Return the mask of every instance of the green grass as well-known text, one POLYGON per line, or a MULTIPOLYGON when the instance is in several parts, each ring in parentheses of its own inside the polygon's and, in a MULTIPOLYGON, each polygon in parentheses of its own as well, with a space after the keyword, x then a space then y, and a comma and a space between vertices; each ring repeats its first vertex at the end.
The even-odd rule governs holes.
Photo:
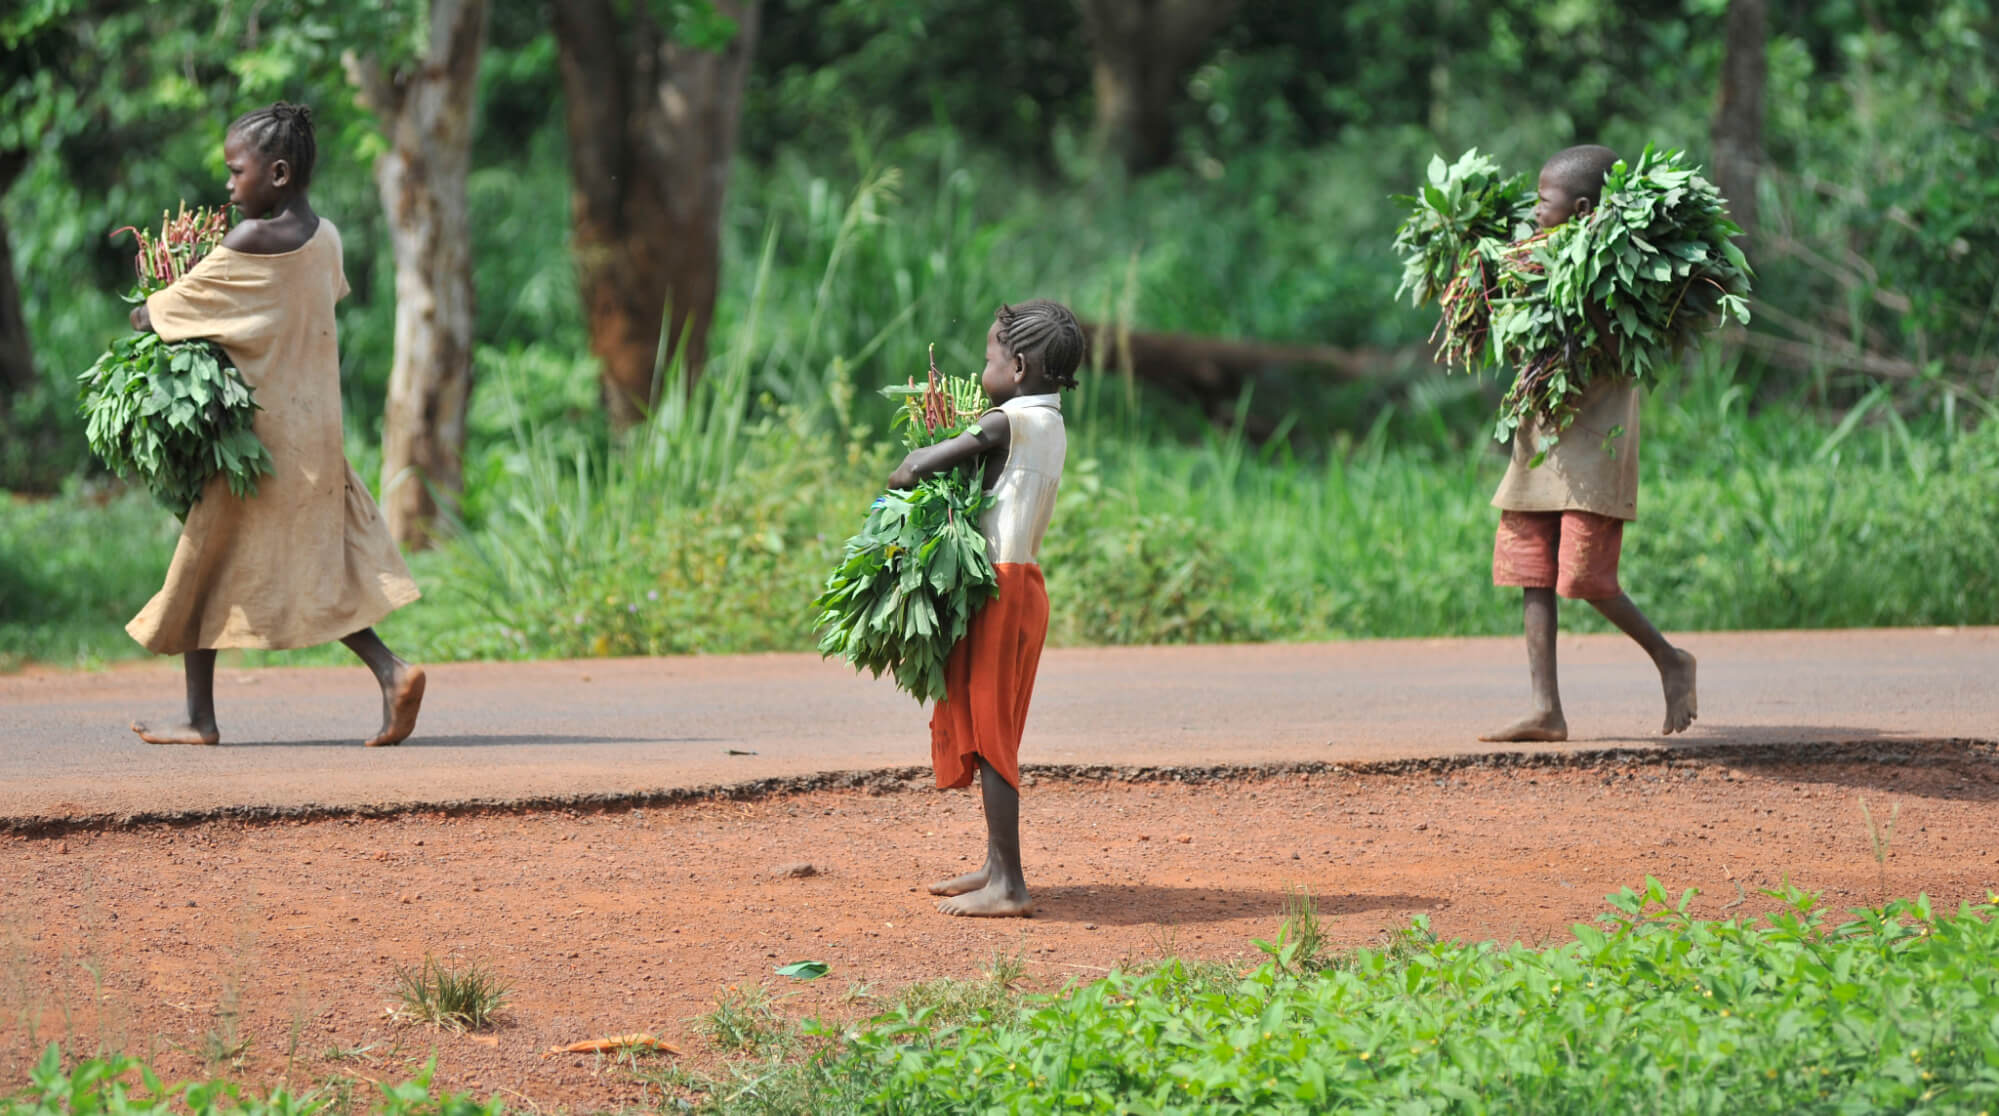
MULTIPOLYGON (((779 412, 743 422, 732 405, 728 428, 661 429, 620 451, 528 424, 477 460, 492 481, 478 491, 480 521, 456 545, 412 559, 426 598, 381 626, 390 645, 426 661, 811 649, 810 601, 892 462, 878 439, 841 439, 779 412)), ((1312 460, 1219 433, 1197 443, 1115 437, 1092 428, 1111 407, 1086 395, 1070 412, 1075 438, 1060 504, 1042 556, 1056 606, 1050 640, 1059 645, 1507 634, 1518 628, 1518 597, 1488 584, 1494 511, 1486 504, 1505 459, 1479 441, 1453 450, 1395 441, 1386 422, 1312 460)), ((1627 531, 1622 582, 1665 630, 1987 624, 1999 619, 1999 422, 1964 430, 1929 420, 1920 433, 1883 404, 1835 426, 1792 407, 1745 414, 1741 392, 1696 386, 1647 400, 1639 520, 1627 531)), ((172 519, 132 494, 102 502, 80 490, 60 499, 0 507, 0 657, 89 665, 139 653, 120 628, 157 587, 176 537, 172 519)), ((249 656, 258 663, 348 662, 340 649, 249 656)), ((1608 630, 1588 608, 1564 612, 1565 630, 1608 630)), ((716 376, 702 392, 731 390, 716 376)), ((506 389, 487 384, 489 405, 506 389)))
POLYGON ((69 1065, 58 1046, 52 1043, 32 1071, 26 1088, 0 1095, 0 1116, 200 1116, 315 1116, 322 1113, 366 1112, 369 1116, 499 1116, 505 1108, 497 1098, 482 1102, 467 1094, 433 1095, 428 1085, 434 1061, 412 1081, 380 1085, 369 1103, 349 1105, 353 1082, 345 1077, 328 1089, 297 1093, 281 1087, 266 1093, 247 1091, 234 1082, 223 1079, 165 1084, 141 1062, 122 1056, 83 1058, 69 1065))
POLYGON ((505 982, 488 967, 475 961, 458 964, 427 956, 417 965, 397 967, 393 976, 400 1017, 411 1022, 457 1031, 482 1029, 491 1025, 504 1007, 510 992, 505 982))
POLYGON ((59 497, 42 500, 14 499, 0 502, 0 669, 12 669, 29 660, 91 666, 142 652, 121 630, 158 587, 179 532, 179 523, 142 492, 71 484, 59 497))

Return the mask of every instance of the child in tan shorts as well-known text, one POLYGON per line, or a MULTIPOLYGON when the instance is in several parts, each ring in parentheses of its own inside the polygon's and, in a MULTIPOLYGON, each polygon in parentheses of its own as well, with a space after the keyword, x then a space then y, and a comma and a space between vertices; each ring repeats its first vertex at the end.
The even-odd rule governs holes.
MULTIPOLYGON (((1541 450, 1542 422, 1538 416, 1515 430, 1510 466, 1491 503, 1502 511, 1492 559, 1494 585, 1522 587, 1532 698, 1531 715, 1480 739, 1488 741, 1559 741, 1568 739, 1556 672, 1557 596, 1585 600, 1645 649, 1660 672, 1666 707, 1662 733, 1683 732, 1697 716, 1695 657, 1669 643, 1619 587, 1617 572, 1624 523, 1635 518, 1638 473, 1639 405, 1637 382, 1628 377, 1612 377, 1591 384, 1577 400, 1574 421, 1545 452, 1541 450)), ((1555 154, 1540 171, 1535 218, 1544 231, 1589 212, 1599 199, 1604 178, 1617 158, 1608 148, 1593 145, 1569 148, 1555 154)))

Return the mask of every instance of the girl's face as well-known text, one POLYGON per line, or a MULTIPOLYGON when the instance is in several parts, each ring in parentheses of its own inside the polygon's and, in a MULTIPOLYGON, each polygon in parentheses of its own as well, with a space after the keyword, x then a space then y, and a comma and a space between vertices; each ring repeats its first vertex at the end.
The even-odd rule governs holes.
POLYGON ((989 329, 986 350, 986 363, 981 375, 981 383, 988 397, 996 404, 1012 398, 1017 394, 1024 372, 1020 359, 1010 352, 1000 337, 1001 324, 996 320, 989 329))
POLYGON ((229 174, 227 185, 230 203, 238 208, 246 218, 259 219, 271 212, 283 199, 290 181, 290 167, 284 159, 271 160, 240 136, 232 133, 225 138, 225 164, 229 174))

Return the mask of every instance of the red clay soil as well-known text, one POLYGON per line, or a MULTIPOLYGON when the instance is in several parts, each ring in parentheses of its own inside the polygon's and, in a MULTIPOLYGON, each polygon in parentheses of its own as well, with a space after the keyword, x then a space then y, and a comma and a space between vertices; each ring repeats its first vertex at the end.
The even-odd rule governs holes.
POLYGON ((978 977, 1001 952, 1025 959, 1025 987, 1043 990, 1164 955, 1256 962, 1253 938, 1274 936, 1287 894, 1309 888, 1328 933, 1339 946, 1368 945, 1422 913, 1443 937, 1554 943, 1605 909, 1603 895, 1655 875, 1672 888, 1699 887, 1698 916, 1749 915, 1773 906, 1755 890, 1788 881, 1819 892, 1836 911, 1923 891, 1950 908, 1999 888, 1999 765, 1985 746, 1932 744, 1814 762, 1663 759, 1593 767, 1476 767, 1398 775, 1327 772, 1214 782, 1030 781, 1023 804, 1029 878, 1042 909, 1032 920, 963 921, 936 914, 920 883, 964 870, 983 846, 980 808, 971 793, 833 791, 606 813, 405 817, 0 837, 0 1085, 21 1083, 40 1045, 57 1038, 71 1051, 116 1048, 151 1058, 168 1079, 214 1074, 308 1089, 408 1077, 435 1055, 438 1088, 501 1094, 512 1107, 597 1111, 658 1100, 658 1088, 613 1058, 542 1054, 556 1043, 650 1031, 685 1052, 648 1063, 714 1073, 725 1061, 701 1021, 731 989, 768 987, 784 1017, 855 1017, 911 981, 978 977), (501 1025, 481 1036, 443 1033, 391 1019, 393 971, 426 956, 485 962, 513 988, 501 1025), (803 958, 829 963, 830 976, 805 985, 773 975, 775 966, 803 958), (1895 821, 1884 865, 1876 863, 1862 798, 1879 826, 1895 821), (802 861, 817 874, 784 874, 802 861))

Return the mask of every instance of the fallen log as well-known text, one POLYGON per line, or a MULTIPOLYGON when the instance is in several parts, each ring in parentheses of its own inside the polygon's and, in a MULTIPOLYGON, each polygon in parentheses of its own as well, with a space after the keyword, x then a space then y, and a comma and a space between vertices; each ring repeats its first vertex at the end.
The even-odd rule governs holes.
POLYGON ((1093 365, 1108 371, 1125 373, 1195 404, 1214 421, 1230 421, 1245 385, 1270 374, 1309 371, 1347 381, 1379 380, 1413 367, 1429 365, 1428 348, 1418 345, 1395 348, 1345 347, 1229 340, 1195 335, 1134 330, 1107 323, 1082 321, 1093 365))

